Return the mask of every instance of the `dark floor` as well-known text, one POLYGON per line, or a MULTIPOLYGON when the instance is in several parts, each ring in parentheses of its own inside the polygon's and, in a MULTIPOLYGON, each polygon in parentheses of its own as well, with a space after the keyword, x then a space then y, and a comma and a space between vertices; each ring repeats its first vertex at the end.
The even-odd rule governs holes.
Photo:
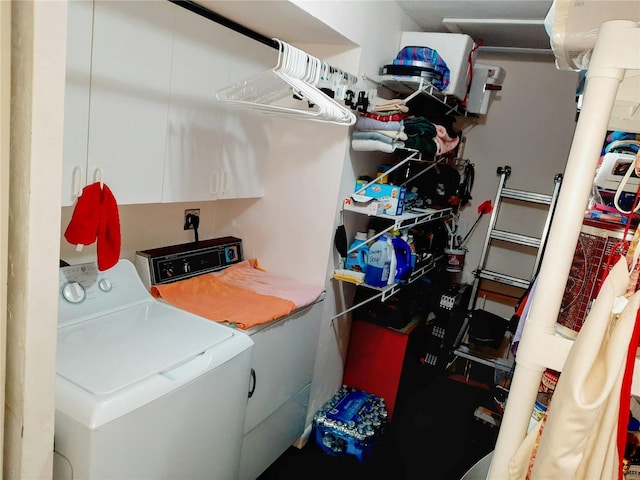
POLYGON ((282 480, 311 478, 352 479, 375 478, 392 478, 396 480, 459 480, 469 468, 493 449, 497 435, 497 428, 477 420, 473 415, 475 408, 487 398, 489 391, 476 384, 453 380, 450 372, 429 372, 425 370, 422 382, 413 380, 398 402, 392 421, 388 424, 372 454, 360 464, 354 456, 338 457, 324 452, 316 445, 312 437, 303 449, 292 447, 260 476, 258 480, 282 480))

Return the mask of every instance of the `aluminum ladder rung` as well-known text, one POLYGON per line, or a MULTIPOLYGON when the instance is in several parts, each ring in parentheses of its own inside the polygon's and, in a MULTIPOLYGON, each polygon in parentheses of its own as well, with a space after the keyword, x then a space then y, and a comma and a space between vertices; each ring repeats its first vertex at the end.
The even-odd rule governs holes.
POLYGON ((493 239, 499 240, 515 244, 538 248, 542 242, 540 238, 499 230, 492 230, 490 233, 490 237, 493 239))
POLYGON ((516 277, 492 271, 488 270, 481 270, 476 272, 476 276, 481 279, 491 280, 495 282, 512 286, 524 289, 526 289, 531 285, 529 280, 516 277))
POLYGON ((539 194, 541 193, 530 192, 506 188, 501 189, 500 198, 507 198, 527 202, 551 205, 553 199, 553 195, 539 194))

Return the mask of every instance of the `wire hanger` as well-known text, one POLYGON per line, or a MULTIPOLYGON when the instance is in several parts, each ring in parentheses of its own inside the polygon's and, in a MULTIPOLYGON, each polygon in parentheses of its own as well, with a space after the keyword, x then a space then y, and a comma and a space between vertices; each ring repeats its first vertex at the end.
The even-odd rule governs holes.
POLYGON ((279 45, 277 65, 269 70, 220 90, 215 94, 218 100, 246 108, 253 109, 266 114, 313 120, 344 125, 354 125, 356 116, 344 106, 332 99, 317 87, 322 72, 323 64, 320 60, 278 39, 274 39, 279 45))

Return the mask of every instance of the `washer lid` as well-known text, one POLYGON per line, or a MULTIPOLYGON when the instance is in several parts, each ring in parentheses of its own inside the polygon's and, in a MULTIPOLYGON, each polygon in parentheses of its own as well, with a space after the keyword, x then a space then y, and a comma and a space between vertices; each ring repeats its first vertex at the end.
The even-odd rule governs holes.
MULTIPOLYGON (((157 301, 150 302, 134 306, 58 329, 57 358, 57 374, 90 393, 96 395, 108 395, 130 386, 158 373, 166 372, 190 360, 211 347, 231 338, 234 334, 232 329, 172 307, 157 301)), ((213 364, 208 370, 217 367, 213 364)))

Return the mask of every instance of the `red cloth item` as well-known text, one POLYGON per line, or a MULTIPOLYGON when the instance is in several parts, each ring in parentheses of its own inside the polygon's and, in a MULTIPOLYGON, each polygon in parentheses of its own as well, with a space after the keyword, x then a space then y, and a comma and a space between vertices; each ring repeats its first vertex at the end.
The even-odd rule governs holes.
POLYGON ((64 234, 65 239, 71 244, 78 245, 90 245, 96 241, 99 222, 99 206, 101 202, 102 190, 99 183, 95 183, 84 187, 81 194, 77 199, 71 220, 64 234))
POLYGON ((97 249, 98 269, 101 271, 107 270, 115 265, 118 261, 120 257, 121 245, 121 236, 118 206, 114 196, 108 186, 103 184, 102 195, 102 199, 100 209, 100 220, 98 228, 97 243, 97 249))
POLYGON ((89 245, 97 240, 97 264, 100 271, 107 270, 115 265, 119 259, 121 248, 121 237, 119 215, 117 203, 110 189, 105 185, 98 182, 85 186, 77 202, 71 220, 65 232, 64 237, 69 243, 77 245, 89 245))
POLYGON ((623 469, 623 462, 627 440, 628 426, 628 417, 625 413, 630 412, 632 377, 633 378, 637 349, 640 344, 640 310, 636 314, 636 319, 632 336, 629 345, 621 390, 617 437, 617 443, 619 463, 618 480, 624 480, 623 469))

